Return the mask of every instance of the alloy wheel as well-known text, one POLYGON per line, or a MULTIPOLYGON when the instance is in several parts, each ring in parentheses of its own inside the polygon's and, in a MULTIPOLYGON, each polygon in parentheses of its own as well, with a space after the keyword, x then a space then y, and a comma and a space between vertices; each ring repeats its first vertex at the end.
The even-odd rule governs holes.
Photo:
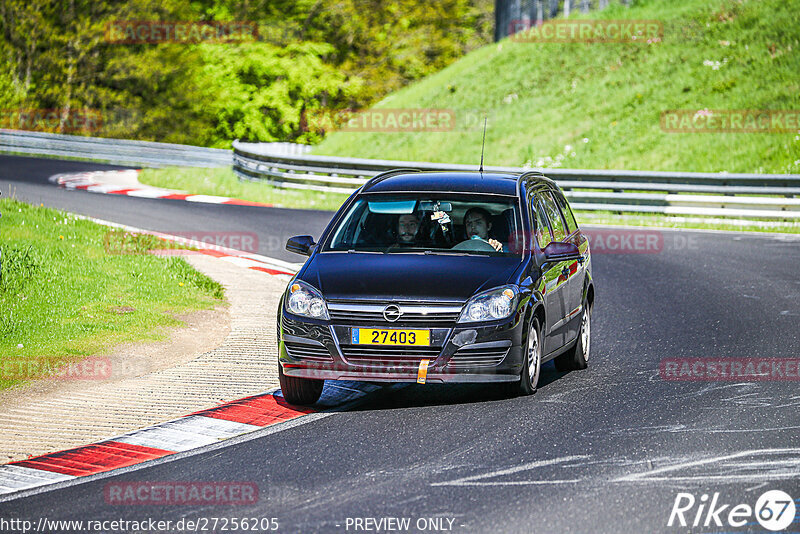
POLYGON ((591 308, 587 308, 587 309, 583 316, 581 328, 581 340, 584 360, 588 362, 590 350, 591 332, 591 308))
POLYGON ((528 362, 528 374, 530 381, 531 388, 536 389, 539 377, 541 360, 540 355, 540 343, 538 330, 534 324, 531 328, 529 335, 528 352, 528 362))

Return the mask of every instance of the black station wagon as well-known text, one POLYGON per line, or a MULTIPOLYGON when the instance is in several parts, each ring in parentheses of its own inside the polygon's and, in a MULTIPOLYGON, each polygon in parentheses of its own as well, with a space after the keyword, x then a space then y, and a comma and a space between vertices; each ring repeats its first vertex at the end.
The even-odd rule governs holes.
POLYGON ((554 358, 558 370, 584 369, 589 359, 591 318, 594 296, 589 245, 559 187, 540 173, 421 172, 412 170, 396 170, 377 175, 360 188, 339 209, 316 244, 310 235, 290 238, 286 249, 310 257, 289 284, 278 309, 279 380, 285 400, 293 404, 312 404, 319 399, 325 380, 352 380, 394 382, 497 382, 522 395, 535 392, 542 364, 554 358))

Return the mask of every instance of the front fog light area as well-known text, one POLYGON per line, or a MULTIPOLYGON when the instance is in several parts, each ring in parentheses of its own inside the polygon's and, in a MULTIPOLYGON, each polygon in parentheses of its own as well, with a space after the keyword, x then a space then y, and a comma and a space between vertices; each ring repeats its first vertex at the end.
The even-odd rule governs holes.
POLYGON ((294 314, 319 319, 328 319, 327 307, 321 295, 313 288, 305 284, 293 283, 289 289, 289 294, 287 298, 286 305, 288 311, 294 314))
POLYGON ((474 297, 469 301, 462 312, 458 322, 473 322, 494 320, 507 318, 515 311, 518 299, 518 291, 511 286, 508 286, 489 291, 474 297))

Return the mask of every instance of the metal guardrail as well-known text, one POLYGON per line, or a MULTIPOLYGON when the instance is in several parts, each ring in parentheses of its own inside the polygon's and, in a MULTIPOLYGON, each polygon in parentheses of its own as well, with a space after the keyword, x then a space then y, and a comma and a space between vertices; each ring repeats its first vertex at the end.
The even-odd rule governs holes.
MULTIPOLYGON (((377 173, 396 168, 415 168, 426 171, 457 170, 475 170, 476 165, 465 165, 365 159, 308 155, 309 147, 288 143, 233 143, 234 151, 164 143, 98 138, 0 129, 0 152, 88 159, 124 165, 153 167, 176 166, 208 167, 233 165, 234 172, 243 180, 266 181, 288 188, 350 193, 377 173)), ((575 209, 627 213, 651 213, 800 221, 800 175, 700 173, 598 170, 544 169, 545 174, 557 181, 575 209)), ((522 172, 523 168, 486 166, 486 172, 522 172)))
MULTIPOLYGON (((743 218, 800 220, 800 175, 701 173, 597 170, 544 169, 544 173, 559 184, 575 209, 579 210, 743 218)), ((281 187, 347 193, 351 193, 376 173, 396 168, 414 168, 425 171, 454 170, 476 170, 476 165, 463 165, 321 156, 278 154, 266 144, 234 142, 233 170, 242 180, 267 181, 281 187)), ((487 172, 522 172, 522 168, 485 166, 487 172)))
POLYGON ((175 166, 207 167, 232 165, 232 151, 224 149, 217 149, 165 143, 112 139, 15 130, 0 129, 0 153, 9 153, 53 156, 101 161, 120 165, 156 167, 175 166))

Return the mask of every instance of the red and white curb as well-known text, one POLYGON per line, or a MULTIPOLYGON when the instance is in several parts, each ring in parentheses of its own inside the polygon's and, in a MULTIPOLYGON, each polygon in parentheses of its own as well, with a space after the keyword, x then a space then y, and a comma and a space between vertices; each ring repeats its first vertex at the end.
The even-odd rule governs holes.
POLYGON ((66 482, 137 465, 178 454, 207 448, 222 442, 312 414, 358 401, 380 387, 371 383, 327 383, 320 401, 312 408, 290 406, 277 392, 264 393, 229 402, 179 418, 88 445, 7 464, 0 466, 0 497, 58 483, 66 482))
MULTIPOLYGON (((7 495, 124 468, 209 446, 319 411, 314 409, 289 406, 278 393, 265 393, 230 402, 183 417, 92 444, 6 464, 0 466, 0 500, 7 495)), ((299 265, 267 257, 209 244, 177 236, 144 230, 94 218, 75 215, 75 217, 136 233, 154 235, 164 240, 194 247, 197 251, 181 250, 173 251, 179 253, 199 253, 213 256, 240 266, 289 280, 298 269, 299 265)), ((355 400, 378 387, 367 384, 346 387, 342 384, 328 385, 316 407, 335 405, 355 400)))
POLYGON ((62 174, 51 176, 49 180, 58 185, 69 189, 84 190, 97 193, 123 195, 144 198, 151 198, 177 200, 184 200, 190 202, 233 205, 271 207, 271 204, 210 195, 194 195, 182 191, 165 189, 142 185, 138 181, 139 170, 116 170, 112 171, 99 171, 70 174, 62 174))

